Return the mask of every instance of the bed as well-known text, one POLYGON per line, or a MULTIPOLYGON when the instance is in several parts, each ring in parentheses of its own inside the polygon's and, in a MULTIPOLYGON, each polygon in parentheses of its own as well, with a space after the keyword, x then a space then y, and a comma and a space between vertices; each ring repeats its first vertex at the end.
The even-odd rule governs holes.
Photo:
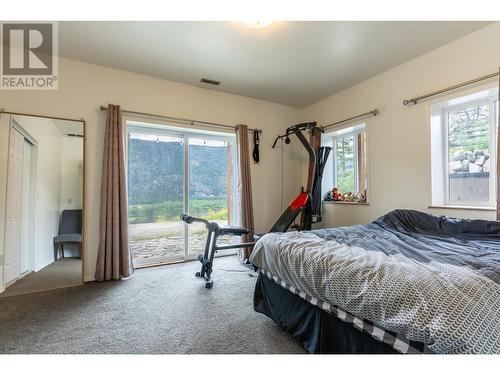
POLYGON ((255 245, 250 261, 259 271, 254 296, 254 309, 270 317, 282 328, 294 335, 309 353, 500 353, 500 222, 492 221, 456 219, 410 210, 394 210, 370 224, 302 232, 270 233, 262 237, 255 245))

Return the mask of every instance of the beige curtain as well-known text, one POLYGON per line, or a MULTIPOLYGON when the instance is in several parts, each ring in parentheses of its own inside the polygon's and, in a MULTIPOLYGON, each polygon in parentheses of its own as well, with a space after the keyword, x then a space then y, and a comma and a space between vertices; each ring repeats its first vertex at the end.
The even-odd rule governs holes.
POLYGON ((125 169, 124 144, 122 129, 122 119, 120 106, 110 104, 108 107, 104 143, 103 163, 101 187, 100 230, 100 237, 95 278, 99 281, 118 279, 132 275, 134 271, 128 240, 128 220, 125 169))
MULTIPOLYGON (((251 231, 242 237, 242 241, 247 242, 252 242, 254 234, 254 225, 253 208, 251 182, 249 145, 248 134, 248 127, 245 125, 238 125, 236 128, 237 148, 236 152, 238 171, 237 181, 238 189, 238 205, 237 209, 238 225, 249 229, 251 231)), ((239 257, 241 261, 248 262, 248 260, 252 251, 252 248, 243 248, 239 250, 239 257)))
MULTIPOLYGON (((500 125, 497 132, 497 149, 496 147, 497 161, 496 165, 497 173, 497 202, 496 219, 500 221, 500 125)), ((500 67, 499 70, 499 99, 497 100, 500 100, 500 67)), ((500 113, 498 114, 499 118, 499 125, 500 123, 500 113)))

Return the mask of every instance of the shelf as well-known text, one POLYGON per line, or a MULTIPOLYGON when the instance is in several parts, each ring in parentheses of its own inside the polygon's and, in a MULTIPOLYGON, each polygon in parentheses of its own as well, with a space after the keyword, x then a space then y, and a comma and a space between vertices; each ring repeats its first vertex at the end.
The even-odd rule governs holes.
POLYGON ((367 206, 371 204, 367 202, 352 202, 334 201, 323 201, 324 204, 337 205, 352 205, 367 206))

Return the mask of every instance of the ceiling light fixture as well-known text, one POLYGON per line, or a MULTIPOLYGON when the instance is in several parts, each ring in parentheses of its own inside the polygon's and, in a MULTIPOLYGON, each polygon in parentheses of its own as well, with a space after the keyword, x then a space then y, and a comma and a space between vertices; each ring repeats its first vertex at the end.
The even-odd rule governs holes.
POLYGON ((252 28, 257 29, 261 29, 269 26, 270 24, 271 26, 272 21, 264 21, 260 20, 256 21, 255 20, 253 21, 244 21, 244 24, 249 27, 252 28))

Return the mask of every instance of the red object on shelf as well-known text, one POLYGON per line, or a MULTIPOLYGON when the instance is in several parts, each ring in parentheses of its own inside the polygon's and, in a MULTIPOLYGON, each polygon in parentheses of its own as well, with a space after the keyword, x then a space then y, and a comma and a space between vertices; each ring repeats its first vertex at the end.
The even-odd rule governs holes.
POLYGON ((337 189, 339 188, 333 188, 332 191, 332 199, 335 201, 342 201, 343 199, 341 192, 337 189))

